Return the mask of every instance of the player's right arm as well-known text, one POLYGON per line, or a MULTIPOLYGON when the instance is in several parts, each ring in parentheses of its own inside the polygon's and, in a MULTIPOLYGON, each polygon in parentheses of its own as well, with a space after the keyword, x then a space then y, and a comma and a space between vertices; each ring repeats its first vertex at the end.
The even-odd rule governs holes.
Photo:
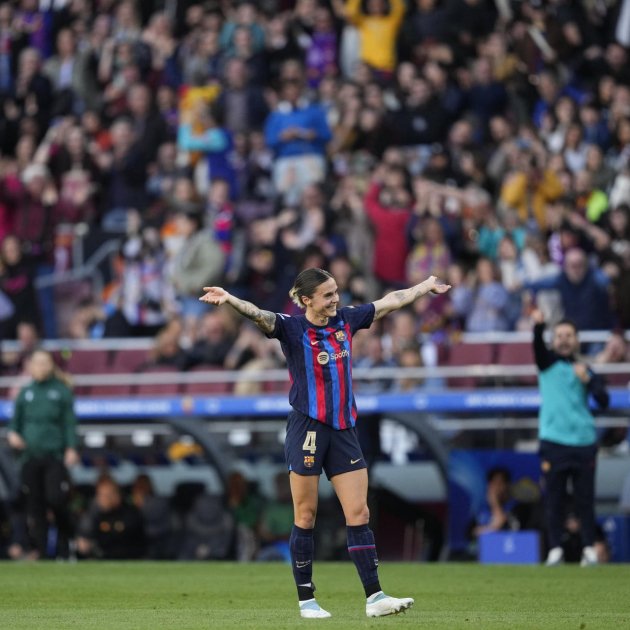
POLYGON ((533 347, 535 360, 537 367, 540 371, 546 370, 548 368, 554 363, 554 357, 547 347, 543 336, 545 328, 545 323, 544 314, 539 309, 535 309, 532 313, 531 316, 534 323, 533 347))
POLYGON ((275 330, 276 314, 259 308, 250 302, 237 298, 221 287, 203 287, 205 294, 198 299, 207 303, 217 305, 228 304, 235 310, 245 317, 251 320, 264 334, 270 334, 275 330))

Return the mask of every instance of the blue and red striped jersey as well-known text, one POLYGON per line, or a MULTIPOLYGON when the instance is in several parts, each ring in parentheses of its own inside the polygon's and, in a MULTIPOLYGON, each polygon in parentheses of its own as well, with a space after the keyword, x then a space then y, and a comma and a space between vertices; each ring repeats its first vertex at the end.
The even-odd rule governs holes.
POLYGON ((292 316, 277 313, 275 330, 269 336, 279 340, 287 361, 291 384, 289 402, 294 409, 307 416, 339 430, 354 427, 358 415, 352 388, 352 337, 355 332, 364 328, 369 328, 373 321, 375 312, 374 304, 369 304, 338 309, 335 317, 330 318, 328 324, 320 326, 310 323, 304 315, 292 316))

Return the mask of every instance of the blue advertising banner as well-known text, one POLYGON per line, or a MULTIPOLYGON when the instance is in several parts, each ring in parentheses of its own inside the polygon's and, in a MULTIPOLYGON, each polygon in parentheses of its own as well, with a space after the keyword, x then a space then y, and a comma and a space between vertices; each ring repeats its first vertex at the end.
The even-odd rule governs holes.
MULTIPOLYGON (((155 396, 97 397, 78 397, 75 408, 79 418, 100 419, 155 418, 184 415, 192 415, 210 417, 233 416, 267 417, 284 415, 290 410, 286 394, 278 395, 236 396, 231 395, 213 396, 192 396, 186 395, 165 397, 155 396)), ((356 396, 359 413, 405 412, 448 413, 482 413, 507 411, 536 413, 541 402, 538 389, 511 389, 443 390, 356 396)), ((610 410, 630 409, 630 389, 610 389, 611 399, 610 410)), ((6 420, 12 416, 13 402, 5 401, 0 404, 0 420, 6 420)))

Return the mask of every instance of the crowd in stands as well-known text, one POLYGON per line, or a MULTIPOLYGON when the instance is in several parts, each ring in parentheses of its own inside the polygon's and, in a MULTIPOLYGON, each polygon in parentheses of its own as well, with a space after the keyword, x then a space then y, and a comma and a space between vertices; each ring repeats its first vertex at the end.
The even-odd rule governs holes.
MULTIPOLYGON (((277 475, 272 496, 266 496, 240 472, 236 471, 228 476, 224 495, 210 494, 202 482, 182 482, 176 486, 174 494, 169 497, 157 493, 149 475, 140 473, 129 487, 122 486, 108 473, 102 473, 93 486, 77 485, 72 489, 70 503, 74 534, 70 557, 113 560, 146 558, 156 560, 174 559, 185 560, 236 559, 241 561, 260 560, 284 560, 288 555, 288 540, 293 520, 293 509, 288 486, 288 476, 283 472, 277 475)), ((0 504, 0 557, 21 561, 35 557, 28 536, 25 515, 16 502, 9 511, 0 504)), ((52 521, 49 533, 50 556, 55 557, 55 527, 52 521)))
POLYGON ((208 315, 197 299, 203 286, 218 284, 268 310, 294 312, 286 294, 297 271, 313 265, 333 271, 346 303, 369 300, 433 274, 454 285, 450 294, 415 304, 414 336, 527 329, 535 300, 551 321, 568 315, 584 330, 630 328, 630 10, 627 2, 443 0, 286 0, 159 3, 128 0, 71 0, 50 3, 18 0, 0 6, 0 315, 3 338, 14 339, 21 323, 33 323, 44 337, 159 336, 165 347, 179 330, 167 361, 241 366, 246 358, 273 362, 275 354, 253 334, 238 335, 238 324, 221 315, 208 315), (78 242, 86 258, 110 238, 121 244, 111 265, 100 265, 103 290, 63 291, 63 274, 74 267, 78 242))

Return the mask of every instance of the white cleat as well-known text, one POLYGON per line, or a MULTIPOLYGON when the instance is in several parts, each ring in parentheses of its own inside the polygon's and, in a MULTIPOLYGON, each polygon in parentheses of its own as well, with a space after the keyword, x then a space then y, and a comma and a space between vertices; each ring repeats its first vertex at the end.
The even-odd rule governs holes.
POLYGON ((321 608, 315 598, 299 602, 300 614, 302 618, 330 618, 331 614, 327 611, 321 608))
POLYGON ((593 546, 588 546, 583 548, 582 556, 580 564, 581 567, 585 567, 594 566, 599 564, 596 551, 593 546))
POLYGON ((564 550, 560 547, 553 547, 549 552, 546 560, 545 565, 549 567, 554 566, 558 566, 564 563, 564 550))
POLYGON ((369 617, 378 617, 391 615, 406 611, 409 608, 414 604, 414 599, 410 598, 397 598, 388 596, 381 591, 368 598, 366 605, 366 615, 369 617))

